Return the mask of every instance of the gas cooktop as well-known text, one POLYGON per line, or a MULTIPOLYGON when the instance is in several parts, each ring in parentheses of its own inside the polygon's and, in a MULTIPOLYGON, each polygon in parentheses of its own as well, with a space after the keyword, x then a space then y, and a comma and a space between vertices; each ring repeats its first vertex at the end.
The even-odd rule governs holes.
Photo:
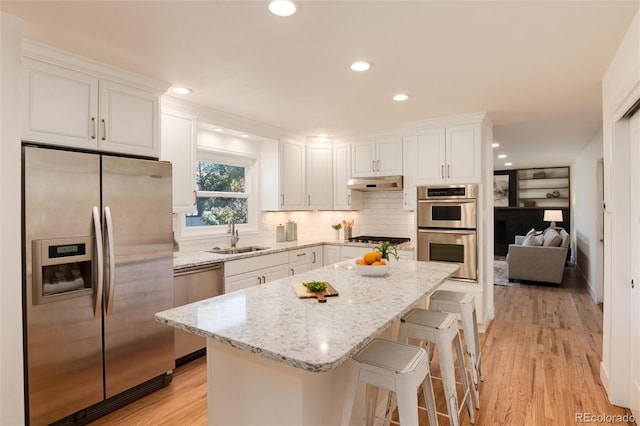
POLYGON ((358 236, 349 238, 349 242, 368 243, 381 243, 387 241, 394 245, 398 245, 409 242, 411 238, 403 237, 396 237, 374 236, 358 236))

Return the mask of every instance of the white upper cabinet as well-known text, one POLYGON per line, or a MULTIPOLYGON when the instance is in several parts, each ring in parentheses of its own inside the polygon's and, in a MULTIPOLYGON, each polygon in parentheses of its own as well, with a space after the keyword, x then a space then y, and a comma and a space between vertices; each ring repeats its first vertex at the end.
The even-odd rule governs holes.
POLYGON ((480 124, 463 125, 422 130, 417 132, 416 137, 415 159, 410 159, 410 167, 413 171, 416 185, 427 184, 436 184, 481 183, 481 128, 480 124))
POLYGON ((318 210, 327 210, 333 208, 333 169, 332 146, 329 144, 310 144, 306 146, 306 176, 307 208, 318 210))
POLYGON ((100 89, 99 128, 98 132, 99 138, 98 144, 101 151, 117 153, 124 153, 158 158, 160 151, 159 124, 159 95, 110 81, 100 80, 100 89))
POLYGON ((261 144, 262 196, 262 209, 271 211, 280 210, 328 210, 333 208, 333 152, 331 143, 307 144, 289 140, 267 141, 261 144))
POLYGON ((386 138, 373 141, 363 142, 356 142, 352 144, 352 177, 366 177, 403 175, 402 165, 402 138, 386 138))
POLYGON ((134 155, 155 158, 160 157, 160 122, 159 95, 166 90, 166 85, 151 81, 147 84, 144 78, 33 43, 25 42, 23 65, 23 140, 66 147, 134 155))
POLYGON ((24 113, 22 139, 27 141, 42 142, 85 149, 98 149, 98 78, 82 73, 36 61, 24 59, 23 64, 23 81, 24 113))
POLYGON ((362 192, 354 191, 347 188, 348 181, 351 177, 351 145, 347 144, 336 144, 333 149, 334 153, 333 169, 334 183, 333 191, 334 197, 334 201, 333 206, 335 210, 358 210, 362 208, 362 192))
POLYGON ((307 198, 305 192, 305 148, 304 144, 291 141, 283 141, 281 144, 280 167, 280 189, 281 209, 305 209, 307 206, 306 202, 307 198))
POLYGON ((170 161, 173 166, 173 175, 172 179, 173 189, 173 213, 181 212, 188 213, 196 210, 196 180, 195 173, 197 130, 198 120, 196 116, 163 108, 161 119, 161 160, 170 161))
POLYGON ((261 180, 262 210, 274 211, 281 210, 306 210, 305 177, 305 144, 290 140, 269 140, 261 143, 260 159, 261 163, 261 180))

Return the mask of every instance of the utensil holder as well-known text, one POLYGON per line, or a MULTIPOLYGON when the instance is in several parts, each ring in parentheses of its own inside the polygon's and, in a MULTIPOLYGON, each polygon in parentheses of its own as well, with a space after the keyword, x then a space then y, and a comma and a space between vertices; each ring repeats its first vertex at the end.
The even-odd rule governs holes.
POLYGON ((344 227, 344 240, 347 241, 352 237, 352 227, 344 227))

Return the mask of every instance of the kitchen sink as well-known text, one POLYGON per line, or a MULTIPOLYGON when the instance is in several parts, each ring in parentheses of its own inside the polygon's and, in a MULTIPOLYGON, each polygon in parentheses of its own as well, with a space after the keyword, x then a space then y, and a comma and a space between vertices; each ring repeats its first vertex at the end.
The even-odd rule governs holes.
POLYGON ((238 247, 232 248, 234 247, 224 248, 214 248, 208 251, 217 254, 238 254, 252 252, 260 251, 269 249, 271 247, 255 246, 247 246, 243 247, 238 247))

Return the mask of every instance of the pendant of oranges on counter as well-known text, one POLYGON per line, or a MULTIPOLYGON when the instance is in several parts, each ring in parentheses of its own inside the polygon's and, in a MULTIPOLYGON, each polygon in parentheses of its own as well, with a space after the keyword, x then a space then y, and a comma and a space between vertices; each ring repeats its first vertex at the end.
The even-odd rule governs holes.
POLYGON ((389 268, 388 261, 390 255, 397 257, 397 252, 394 246, 386 242, 384 242, 372 251, 365 253, 362 258, 356 260, 356 270, 360 276, 382 276, 386 274, 389 268))

